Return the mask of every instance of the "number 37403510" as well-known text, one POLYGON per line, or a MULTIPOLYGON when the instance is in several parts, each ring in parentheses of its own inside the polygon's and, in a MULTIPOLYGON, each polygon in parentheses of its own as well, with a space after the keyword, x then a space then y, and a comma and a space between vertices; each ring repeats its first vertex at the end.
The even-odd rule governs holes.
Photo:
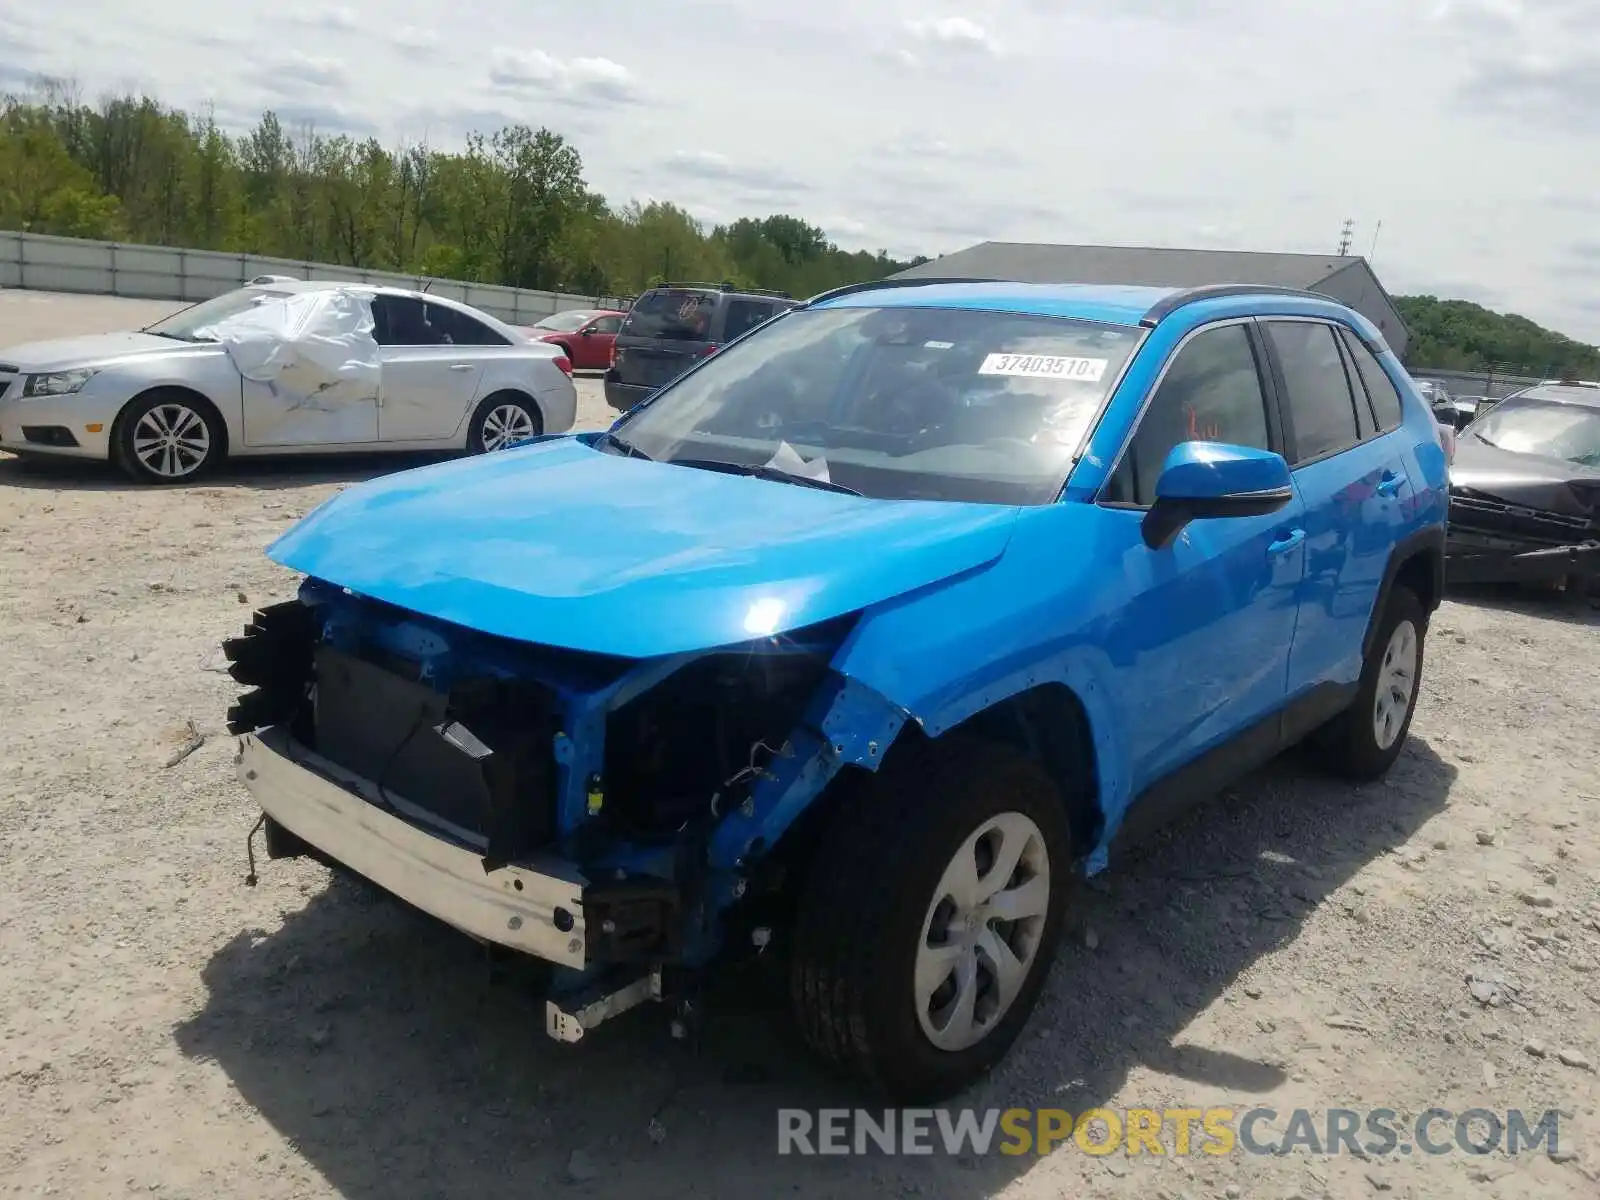
POLYGON ((1103 377, 1107 364, 1106 359, 1070 356, 1005 353, 995 353, 987 356, 979 369, 979 375, 1003 376, 1097 382, 1103 377))

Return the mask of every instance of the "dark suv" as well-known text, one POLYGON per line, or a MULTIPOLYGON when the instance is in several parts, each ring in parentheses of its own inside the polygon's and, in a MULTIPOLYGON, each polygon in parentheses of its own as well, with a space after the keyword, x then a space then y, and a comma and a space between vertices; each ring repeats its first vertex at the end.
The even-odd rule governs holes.
POLYGON ((670 284, 647 290, 633 304, 616 339, 613 362, 605 377, 606 402, 617 411, 626 411, 724 345, 797 303, 785 293, 733 288, 730 284, 670 284))

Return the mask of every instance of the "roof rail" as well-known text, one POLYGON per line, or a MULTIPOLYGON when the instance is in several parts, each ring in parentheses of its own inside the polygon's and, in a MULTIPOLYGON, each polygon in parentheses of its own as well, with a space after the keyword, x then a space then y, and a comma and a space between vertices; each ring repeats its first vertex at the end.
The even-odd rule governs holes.
POLYGON ((1224 283, 1204 285, 1178 290, 1163 298, 1150 308, 1141 319, 1140 325, 1151 328, 1181 307, 1204 300, 1249 295, 1275 295, 1339 303, 1325 294, 1305 290, 1257 284, 1236 284, 1224 283))
POLYGON ((802 308, 825 301, 863 292, 895 288, 928 285, 987 284, 1009 282, 997 278, 912 277, 908 278, 892 278, 844 285, 816 295, 801 303, 802 308))
POLYGON ((768 296, 784 299, 792 299, 791 293, 783 291, 741 286, 729 281, 716 282, 696 281, 668 281, 654 286, 661 289, 701 289, 729 293, 768 296))

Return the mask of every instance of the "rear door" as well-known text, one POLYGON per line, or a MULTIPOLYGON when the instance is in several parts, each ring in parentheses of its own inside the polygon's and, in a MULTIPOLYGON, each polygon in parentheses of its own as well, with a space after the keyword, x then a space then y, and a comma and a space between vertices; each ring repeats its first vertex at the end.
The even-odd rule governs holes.
POLYGON ((490 328, 449 307, 409 297, 379 294, 373 298, 374 335, 380 346, 383 376, 378 435, 382 442, 411 442, 449 439, 456 434, 477 392, 486 346, 509 344, 490 328))
POLYGON ((1404 461, 1404 436, 1398 429, 1399 405, 1383 401, 1381 417, 1369 395, 1358 364, 1339 327, 1319 320, 1277 318, 1261 321, 1279 390, 1294 482, 1305 508, 1306 568, 1289 670, 1289 694, 1295 697, 1320 684, 1353 684, 1360 676, 1364 638, 1394 543, 1402 535, 1415 495, 1404 461))
POLYGON ((615 379, 622 384, 657 389, 672 381, 712 349, 721 293, 702 289, 662 288, 648 291, 638 298, 621 326, 616 343, 615 379))
POLYGON ((771 319, 781 307, 776 301, 741 297, 729 297, 724 307, 722 328, 717 339, 719 345, 729 342, 771 319))

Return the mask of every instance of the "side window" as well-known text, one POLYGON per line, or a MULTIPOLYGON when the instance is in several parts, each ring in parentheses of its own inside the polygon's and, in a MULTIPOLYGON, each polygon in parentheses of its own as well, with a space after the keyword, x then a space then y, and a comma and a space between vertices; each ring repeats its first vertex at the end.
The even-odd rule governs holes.
POLYGON ((1375 437, 1377 430, 1371 404, 1364 385, 1356 371, 1343 330, 1339 330, 1335 338, 1340 347, 1340 354, 1353 398, 1360 440, 1365 441, 1375 437))
POLYGON ((620 329, 623 318, 616 316, 597 318, 590 327, 593 333, 604 335, 615 335, 620 329))
POLYGON ((1271 449, 1264 394, 1247 328, 1240 323, 1198 333, 1177 354, 1145 412, 1107 488, 1107 501, 1145 506, 1154 503, 1157 479, 1172 448, 1185 441, 1206 440, 1271 449))
POLYGON ((724 340, 730 341, 765 321, 773 315, 776 306, 769 302, 735 299, 730 299, 727 305, 724 340))
POLYGON ((1281 364, 1287 395, 1288 420, 1293 430, 1296 464, 1348 449, 1361 439, 1350 386, 1332 326, 1313 322, 1267 322, 1264 327, 1281 364))
POLYGON ((1403 410, 1401 398, 1395 386, 1377 358, 1358 338, 1345 332, 1344 340, 1371 401, 1377 421, 1378 433, 1388 433, 1403 423, 1403 410))
POLYGON ((425 317, 438 343, 462 346, 489 346, 510 344, 507 340, 483 323, 457 310, 441 304, 430 303, 425 306, 425 317))
POLYGON ((416 346, 437 344, 438 339, 431 331, 426 321, 423 302, 412 298, 390 295, 376 295, 372 301, 376 342, 386 346, 416 346))

